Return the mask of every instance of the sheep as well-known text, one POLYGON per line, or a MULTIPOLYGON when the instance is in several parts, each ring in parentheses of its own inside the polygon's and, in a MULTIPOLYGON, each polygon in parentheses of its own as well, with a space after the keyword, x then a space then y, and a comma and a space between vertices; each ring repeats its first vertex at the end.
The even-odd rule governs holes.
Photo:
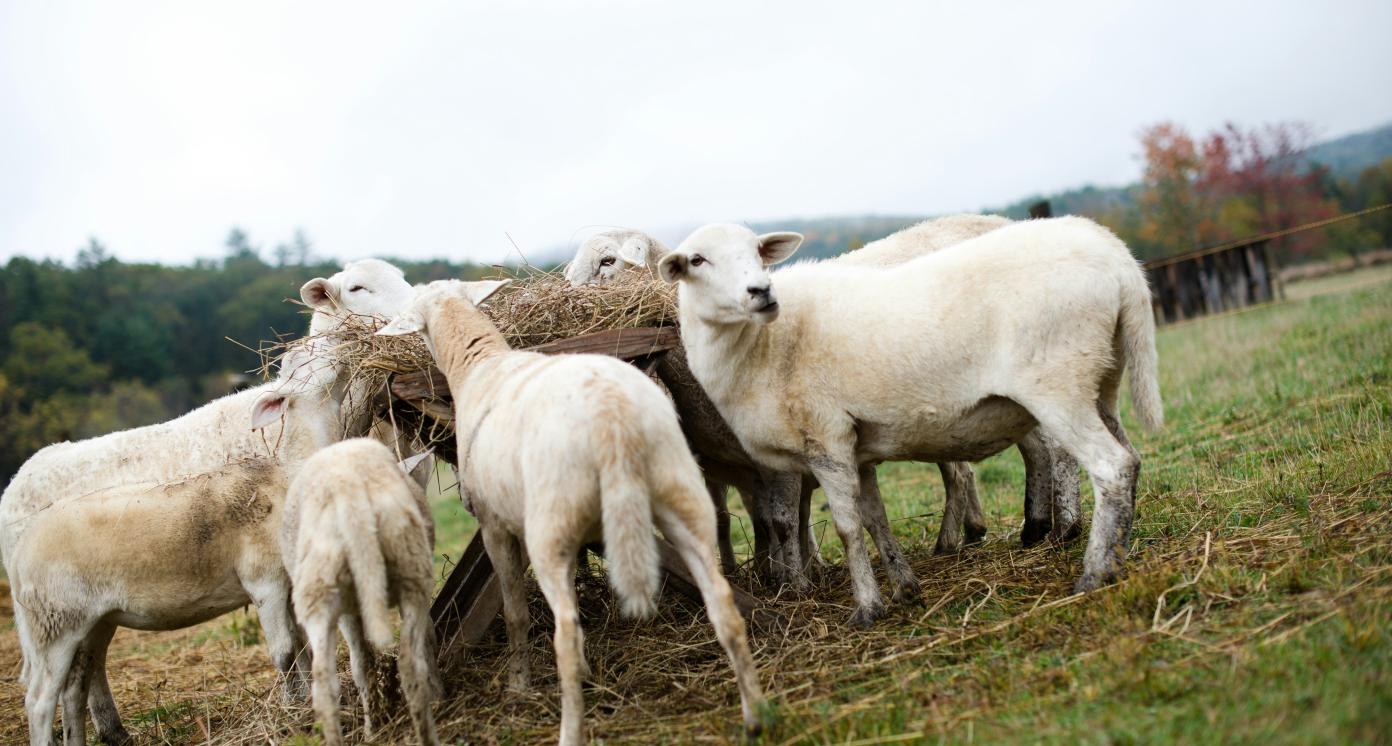
POLYGON ((312 650, 312 702, 326 744, 340 744, 335 624, 341 631, 348 647, 353 678, 362 701, 365 739, 372 739, 366 666, 370 659, 363 637, 378 651, 388 648, 393 640, 388 604, 398 607, 403 622, 397 669, 419 743, 438 744, 430 703, 438 694, 433 632, 429 612, 434 585, 432 573, 433 523, 423 489, 406 477, 412 465, 397 462, 389 449, 378 441, 359 437, 333 444, 313 454, 290 483, 285 499, 280 540, 281 553, 292 584, 293 608, 312 650))
MULTIPOLYGON (((291 459, 322 442, 325 418, 290 416, 282 423, 274 421, 276 394, 283 382, 273 382, 221 398, 168 422, 113 433, 74 443, 66 442, 49 445, 27 459, 0 497, 0 556, 7 568, 15 568, 14 550, 33 518, 56 504, 84 499, 105 489, 128 485, 148 485, 154 498, 161 493, 152 486, 182 481, 190 476, 211 473, 226 466, 268 456, 281 460, 291 459), (260 431, 249 426, 249 412, 258 411, 269 417, 260 431), (85 492, 73 495, 72 485, 83 485, 85 492)), ((330 278, 315 278, 302 286, 301 297, 314 310, 311 333, 329 333, 349 315, 386 315, 403 305, 413 292, 397 268, 375 259, 351 263, 330 278)), ((112 744, 129 741, 106 682, 104 664, 107 641, 97 636, 88 647, 93 662, 90 709, 100 738, 112 744)), ((320 343, 314 353, 283 369, 282 375, 300 379, 328 377, 318 383, 327 388, 337 374, 329 343, 320 343)), ((368 424, 357 422, 331 427, 338 435, 355 434, 368 424)), ((30 660, 26 655, 19 680, 26 684, 30 660)), ((318 404, 306 401, 296 407, 300 410, 313 410, 318 404)), ((428 465, 417 466, 418 479, 423 479, 428 465)), ((25 631, 21 625, 17 630, 24 645, 25 631)), ((365 392, 341 392, 349 396, 362 396, 365 392)))
MULTIPOLYGON (((284 418, 282 433, 296 429, 307 435, 288 438, 279 452, 251 454, 174 478, 101 487, 73 499, 55 501, 32 517, 5 555, 26 671, 26 707, 32 744, 48 744, 55 706, 61 688, 65 743, 82 744, 85 737, 84 703, 91 709, 101 741, 129 742, 116 712, 105 674, 105 651, 117 626, 151 630, 184 628, 254 602, 276 669, 291 674, 296 659, 297 635, 290 612, 290 583, 281 562, 277 536, 283 499, 291 477, 309 455, 335 438, 338 413, 334 400, 324 401, 326 376, 308 348, 291 352, 281 377, 258 397, 248 425, 265 427, 284 418)), ((293 676, 286 678, 286 695, 296 695, 299 682, 293 676)))
MULTIPOLYGON (((1029 547, 1049 537, 1061 542, 1069 541, 1081 533, 1078 466, 1066 452, 1041 432, 1035 431, 1016 444, 1026 465, 1025 521, 1021 533, 1022 546, 1029 547)), ((991 215, 957 214, 922 222, 830 260, 834 264, 884 267, 895 266, 1010 224, 1010 219, 991 215)), ((974 541, 985 535, 986 530, 970 469, 966 464, 940 464, 939 469, 953 469, 953 474, 944 473, 944 482, 948 489, 943 522, 935 550, 938 554, 959 551, 965 540, 974 541), (953 483, 964 484, 966 494, 954 495, 953 483)))
MULTIPOLYGON (((1140 460, 1116 417, 1121 374, 1129 366, 1133 401, 1142 424, 1155 429, 1163 422, 1149 293, 1144 275, 1126 247, 1111 232, 1083 218, 1060 218, 1013 224, 893 268, 802 264, 769 275, 767 267, 790 257, 802 241, 798 233, 757 234, 741 225, 713 224, 697 230, 659 263, 663 280, 679 284, 681 335, 693 372, 750 455, 768 468, 813 474, 825 490, 846 554, 858 605, 849 623, 868 627, 885 609, 872 571, 857 508, 873 497, 864 490, 862 465, 893 459, 975 461, 1001 451, 1038 427, 1086 468, 1094 483, 1097 504, 1077 591, 1090 591, 1117 578, 1123 569, 1140 460)), ((918 583, 909 567, 890 561, 896 596, 917 594, 918 583)))
POLYGON ((605 283, 626 269, 653 268, 659 258, 667 253, 667 248, 655 238, 642 232, 622 229, 603 232, 590 237, 579 248, 576 255, 566 267, 565 278, 574 286, 605 283))
POLYGON ((555 619, 555 648, 562 691, 561 744, 578 744, 582 739, 584 655, 574 584, 577 554, 583 545, 603 539, 611 583, 627 616, 644 617, 652 612, 660 578, 654 526, 672 543, 701 590, 709 617, 735 671, 746 729, 758 731, 763 698, 743 624, 713 553, 715 516, 694 457, 685 444, 673 407, 657 384, 633 367, 605 355, 551 355, 513 350, 477 306, 508 281, 473 282, 441 281, 422 287, 413 303, 379 334, 421 333, 446 378, 454 402, 461 489, 478 518, 486 550, 499 579, 511 655, 509 681, 513 688, 526 690, 530 677, 526 641, 529 620, 522 574, 528 557, 555 619))

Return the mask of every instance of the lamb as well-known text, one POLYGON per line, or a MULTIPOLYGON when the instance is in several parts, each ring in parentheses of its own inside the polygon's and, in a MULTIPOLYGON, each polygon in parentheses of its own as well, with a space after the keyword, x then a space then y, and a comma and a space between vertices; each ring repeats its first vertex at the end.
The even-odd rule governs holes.
MULTIPOLYGON (((58 694, 62 691, 64 737, 69 746, 85 743, 85 703, 91 710, 101 739, 111 744, 130 741, 116 713, 105 674, 105 650, 117 626, 149 630, 177 629, 196 624, 254 602, 273 661, 280 672, 290 674, 296 658, 297 636, 290 612, 290 584, 280 560, 277 538, 282 502, 291 476, 311 452, 333 440, 338 412, 332 401, 323 402, 325 377, 308 350, 296 350, 287 357, 285 371, 272 388, 259 396, 251 424, 268 425, 272 416, 286 420, 282 432, 297 431, 307 435, 287 438, 280 452, 254 454, 172 479, 113 485, 51 504, 33 516, 6 555, 21 645, 28 668, 26 706, 32 744, 47 744, 58 694)), ((294 694, 298 683, 292 676, 286 680, 287 694, 294 694)))
POLYGON ((605 283, 626 269, 654 268, 658 259, 667 253, 667 248, 655 238, 639 231, 629 230, 611 230, 591 236, 581 246, 565 271, 565 278, 574 286, 605 283))
POLYGON ((580 682, 586 671, 574 583, 577 555, 584 544, 604 539, 611 583, 626 615, 640 617, 651 614, 660 577, 654 526, 674 545, 701 590, 712 625, 735 670, 746 729, 759 730, 763 698, 742 621, 713 554, 715 516, 696 463, 685 443, 673 408, 659 387, 638 370, 609 356, 543 354, 512 350, 477 306, 507 282, 439 281, 423 287, 411 305, 379 334, 421 333, 448 382, 455 407, 461 489, 478 519, 488 555, 499 579, 511 652, 510 685, 525 690, 530 679, 526 640, 529 621, 523 579, 528 557, 555 619, 555 647, 562 690, 561 744, 577 744, 582 741, 583 695, 580 682))
POLYGON ((362 438, 338 442, 313 454, 290 484, 285 500, 280 546, 285 568, 291 578, 294 609, 308 639, 313 658, 313 705, 326 745, 341 744, 335 624, 347 642, 353 679, 361 697, 365 721, 365 739, 372 739, 366 666, 370 659, 362 636, 379 652, 390 646, 393 638, 388 606, 397 606, 403 622, 397 669, 419 743, 438 744, 430 702, 439 696, 433 633, 429 612, 434 585, 432 575, 433 523, 423 489, 407 478, 412 464, 398 463, 389 449, 377 440, 362 438))
MULTIPOLYGON (((751 456, 769 468, 813 474, 824 488, 846 553, 858 605, 849 623, 866 627, 885 611, 864 544, 858 510, 871 496, 861 483, 863 465, 888 460, 973 461, 995 454, 1039 427, 1087 469, 1095 485, 1096 509, 1077 591, 1089 591, 1117 578, 1123 569, 1140 460, 1116 417, 1121 374, 1129 366, 1133 401, 1142 424, 1155 429, 1163 422, 1149 293, 1144 275, 1124 244, 1104 228, 1082 218, 1057 218, 1006 226, 891 269, 804 264, 770 275, 766 267, 789 258, 802 240, 797 233, 756 234, 742 226, 718 224, 701 227, 659 263, 662 277, 679 285, 681 332, 692 370, 751 456)), ((889 563, 897 598, 917 594, 918 582, 906 564, 889 563)))
MULTIPOLYGON (((17 561, 15 549, 35 517, 57 504, 85 500, 113 488, 140 484, 154 500, 162 497, 158 485, 175 483, 263 457, 285 462, 312 451, 332 430, 335 438, 361 432, 367 422, 325 424, 338 414, 337 404, 321 397, 300 403, 295 410, 316 411, 314 417, 287 416, 283 424, 275 420, 277 397, 285 382, 275 382, 220 398, 169 422, 122 431, 74 443, 48 445, 25 462, 0 497, 0 556, 13 574, 17 561), (267 416, 263 432, 250 426, 253 410, 267 416), (70 491, 73 484, 84 485, 89 492, 75 495, 70 491)), ((303 285, 301 296, 314 311, 311 332, 329 332, 349 315, 386 315, 403 305, 413 292, 398 268, 375 259, 351 263, 330 278, 316 278, 303 285)), ((112 744, 129 741, 106 682, 104 664, 107 639, 95 634, 86 648, 91 661, 91 712, 101 739, 112 744)), ((338 371, 327 343, 322 343, 283 368, 283 376, 327 391, 338 371)), ((26 656, 19 680, 27 684, 30 660, 26 656)), ((24 625, 16 625, 23 647, 27 650, 24 625)), ((339 391, 338 396, 362 396, 365 392, 339 391)), ((423 479, 426 466, 420 466, 417 477, 423 479)), ((18 604, 18 587, 12 584, 12 592, 18 604)), ((285 671, 290 662, 275 661, 285 671)))

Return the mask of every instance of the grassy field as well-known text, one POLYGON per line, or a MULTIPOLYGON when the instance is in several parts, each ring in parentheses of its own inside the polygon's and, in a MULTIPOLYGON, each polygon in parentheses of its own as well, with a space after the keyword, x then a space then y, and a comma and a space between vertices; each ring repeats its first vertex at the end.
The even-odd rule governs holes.
MULTIPOLYGON (((763 743, 1029 742, 1392 742, 1392 336, 1392 268, 1295 284, 1287 302, 1164 328, 1159 339, 1167 428, 1148 434, 1126 421, 1144 460, 1128 578, 1089 596, 1070 596, 1083 546, 1018 548, 1024 472, 1013 450, 978 465, 977 475, 991 530, 985 543, 954 557, 930 556, 942 504, 941 483, 934 468, 900 463, 880 469, 882 492, 923 584, 925 606, 895 609, 868 634, 842 628, 851 605, 845 572, 828 568, 816 600, 780 598, 771 607, 781 616, 755 623, 751 640, 778 719, 763 743)), ((279 708, 253 616, 238 613, 191 630, 164 634, 118 633, 112 655, 112 683, 132 731, 151 743, 276 742, 309 729, 306 713, 279 708)), ((600 581, 583 583, 587 652, 597 677, 588 694, 590 736, 610 742, 730 741, 739 737, 734 684, 701 614, 688 603, 672 600, 653 624, 617 620, 600 581)), ((499 637, 450 661, 451 698, 439 708, 442 735, 469 743, 553 740, 559 707, 544 604, 533 603, 537 695, 505 696, 499 676, 505 654, 499 637)), ((474 523, 447 491, 435 498, 442 572, 467 539, 474 523)), ((22 740, 22 694, 10 676, 0 687, 0 743, 22 740)), ((13 632, 0 637, 0 667, 18 671, 13 632)), ((839 544, 823 520, 824 553, 839 558, 839 544)))

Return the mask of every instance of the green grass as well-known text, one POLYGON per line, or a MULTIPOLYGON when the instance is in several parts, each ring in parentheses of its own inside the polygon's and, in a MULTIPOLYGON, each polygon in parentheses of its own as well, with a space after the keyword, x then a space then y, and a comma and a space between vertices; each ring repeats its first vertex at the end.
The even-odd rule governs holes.
MULTIPOLYGON (((1018 549, 1024 468, 1013 450, 977 464, 978 485, 991 529, 987 542, 954 559, 928 559, 942 511, 942 484, 933 466, 894 463, 880 468, 881 489, 897 533, 916 560, 930 609, 896 610, 865 637, 831 632, 838 645, 822 666, 779 671, 791 643, 754 636, 763 676, 779 716, 765 743, 992 742, 1037 743, 1392 742, 1392 344, 1392 267, 1300 283, 1282 303, 1163 328, 1158 339, 1168 426, 1158 433, 1143 433, 1124 408, 1124 419, 1144 461, 1127 579, 1097 593, 1070 599, 1071 580, 1081 568, 1082 541, 1066 548, 1018 549)), ((441 554, 457 555, 476 525, 450 491, 433 497, 441 554)), ((732 735, 712 713, 688 712, 649 726, 651 733, 732 735)), ((823 554, 839 559, 840 543, 819 510, 823 554)), ((736 498, 735 545, 746 554, 751 538, 736 498)), ((834 610, 823 622, 839 626, 843 614, 834 610)), ((1091 514, 1091 491, 1085 481, 1085 514, 1091 514)))
MULTIPOLYGON (((1392 518, 1392 271, 1309 282, 1284 303, 1162 329, 1158 339, 1168 424, 1160 433, 1143 434, 1128 416, 1127 425, 1144 459, 1129 578, 1116 586, 955 646, 950 655, 915 656, 891 668, 855 671, 813 708, 790 701, 775 741, 843 742, 890 740, 1021 742, 1385 742, 1392 738, 1392 605, 1392 518), (1198 582, 1168 593, 1159 631, 1153 625, 1159 594, 1193 577, 1204 567, 1198 582)), ((900 536, 926 551, 941 512, 941 483, 931 468, 898 463, 881 469, 882 490, 900 536)), ((977 466, 983 501, 992 522, 992 540, 972 553, 986 561, 1013 552, 1021 515, 1022 465, 1012 451, 977 466)), ((1009 621, 1028 609, 1037 594, 1063 598, 1067 590, 1042 586, 997 594, 962 631, 1009 621)), ((1063 549, 1076 571, 1082 546, 1063 549)), ((943 607, 948 620, 966 611, 960 604, 943 607)))

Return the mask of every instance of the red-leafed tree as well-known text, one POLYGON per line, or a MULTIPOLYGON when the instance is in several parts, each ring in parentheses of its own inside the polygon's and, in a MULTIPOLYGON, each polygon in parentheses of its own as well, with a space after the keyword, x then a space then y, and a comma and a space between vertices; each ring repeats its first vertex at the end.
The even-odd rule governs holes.
MULTIPOLYGON (((1302 123, 1284 122, 1245 129, 1230 123, 1197 141, 1178 124, 1164 122, 1143 130, 1140 136, 1146 166, 1140 198, 1141 218, 1137 236, 1168 253, 1178 253, 1222 242, 1275 231, 1338 214, 1337 204, 1326 195, 1324 174, 1306 160, 1305 153, 1315 140, 1314 129, 1302 123)), ((1286 257, 1307 257, 1324 236, 1320 230, 1291 236, 1278 242, 1277 249, 1286 257)))
MULTIPOLYGON (((1225 240, 1280 230, 1338 214, 1337 204, 1325 195, 1322 174, 1307 162, 1305 153, 1315 140, 1314 130, 1307 123, 1281 122, 1248 129, 1229 123, 1206 138, 1202 147, 1202 161, 1195 186, 1211 209, 1218 239, 1225 240)), ((1288 256, 1306 256, 1323 237, 1318 231, 1293 235, 1282 240, 1278 247, 1288 256)))

